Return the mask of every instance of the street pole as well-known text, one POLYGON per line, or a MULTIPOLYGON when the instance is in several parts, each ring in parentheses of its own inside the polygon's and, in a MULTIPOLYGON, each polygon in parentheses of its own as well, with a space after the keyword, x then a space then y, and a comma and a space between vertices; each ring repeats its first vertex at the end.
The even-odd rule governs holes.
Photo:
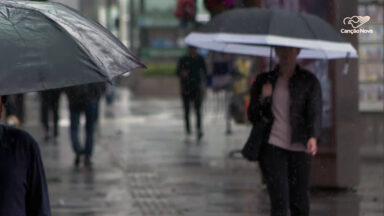
POLYGON ((129 12, 130 10, 129 17, 130 15, 129 22, 129 48, 135 53, 136 53, 135 40, 135 30, 136 32, 135 26, 136 18, 135 20, 136 15, 135 10, 135 0, 129 0, 129 12))
POLYGON ((111 14, 112 0, 106 0, 106 25, 107 29, 111 31, 111 14))
POLYGON ((119 24, 120 34, 120 38, 124 45, 128 46, 128 9, 127 11, 128 4, 127 0, 119 0, 119 14, 120 20, 119 24))
POLYGON ((140 13, 144 13, 145 9, 145 4, 146 6, 145 2, 146 4, 145 0, 139 0, 140 2, 140 13))

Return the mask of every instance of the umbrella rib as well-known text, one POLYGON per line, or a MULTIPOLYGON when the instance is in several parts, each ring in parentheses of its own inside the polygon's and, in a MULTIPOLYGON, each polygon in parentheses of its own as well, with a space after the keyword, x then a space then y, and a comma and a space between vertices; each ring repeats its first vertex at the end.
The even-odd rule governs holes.
MULTIPOLYGON (((15 24, 9 19, 7 19, 8 21, 11 25, 14 30, 21 40, 22 43, 25 48, 25 44, 26 45, 24 40, 22 36, 18 30, 17 29, 15 24)), ((43 89, 45 85, 43 81, 44 79, 42 78, 40 73, 38 74, 40 74, 39 78, 41 82, 43 89)))
MULTIPOLYGON (((134 58, 132 52, 122 44, 120 40, 116 40, 116 38, 110 37, 109 38, 108 33, 106 29, 100 24, 85 16, 81 18, 83 18, 92 23, 98 27, 98 29, 104 32, 106 36, 107 37, 117 43, 121 44, 121 46, 124 50, 126 52, 132 55, 133 56, 127 56, 127 58, 136 64, 139 65, 137 68, 145 68, 145 65, 141 63, 138 59, 134 58)), ((92 55, 85 47, 80 41, 75 38, 71 37, 72 38, 73 38, 82 49, 85 52, 89 55, 92 60, 92 62, 100 68, 101 66, 99 65, 102 65, 104 70, 107 71, 102 61, 97 55, 92 55), (101 64, 95 64, 95 61, 97 61, 101 64)), ((67 6, 61 3, 55 2, 51 2, 54 4, 59 5, 75 13, 77 12, 72 8, 67 6)), ((58 23, 57 23, 47 15, 39 11, 41 13, 46 17, 50 19, 54 23, 60 27, 63 31, 67 32, 67 30, 58 23)), ((99 71, 97 71, 101 76, 105 77, 108 81, 109 82, 111 82, 111 80, 107 74, 102 73, 103 70, 99 71)), ((49 11, 45 11, 45 13, 50 14, 48 15, 55 16, 49 11)), ((63 24, 69 25, 66 20, 62 20, 63 24)), ((79 33, 80 37, 82 37, 81 33, 80 35, 79 33)), ((133 70, 132 68, 131 71, 133 70)))
MULTIPOLYGON (((19 6, 5 4, 7 8, 8 7, 22 10, 26 10, 30 11, 35 12, 41 15, 47 19, 55 26, 60 29, 64 32, 71 38, 75 41, 78 46, 83 52, 87 53, 87 55, 91 56, 93 55, 89 55, 89 52, 83 46, 79 41, 72 37, 70 33, 63 27, 48 16, 42 12, 38 10, 32 8, 22 7, 17 7, 19 6)), ((108 80, 109 80, 109 77, 101 72, 99 71, 96 71, 97 73, 108 80)), ((20 38, 23 39, 20 34, 16 29, 13 23, 9 20, 8 21, 12 24, 12 28, 13 27, 20 38)), ((99 65, 95 63, 93 58, 89 58, 95 66, 97 66, 100 71, 100 66, 101 65, 99 65)), ((22 39, 23 44, 25 45, 24 41, 22 39)))
MULTIPOLYGON (((9 18, 9 16, 6 16, 5 19, 6 20, 8 21, 14 30, 17 35, 20 39, 24 47, 26 47, 26 45, 24 39, 18 30, 17 31, 16 24, 12 22, 9 18)), ((41 81, 43 87, 43 89, 45 85, 41 76, 39 78, 41 81)), ((6 8, 8 13, 9 13, 8 8, 6 8)), ((4 15, 3 13, 0 14, 4 15)), ((15 8, 17 7, 12 7, 15 8)), ((6 7, 8 7, 7 5, 6 7)))
MULTIPOLYGON (((14 23, 7 17, 6 18, 6 19, 11 25, 17 35, 21 40, 21 41, 25 47, 25 42, 22 36, 18 30, 17 29, 14 23)), ((7 10, 8 12, 8 7, 7 10)), ((3 12, 2 14, 4 15, 3 12)))
MULTIPOLYGON (((319 39, 319 38, 315 33, 311 26, 304 17, 302 13, 299 13, 299 16, 304 22, 312 34, 315 39, 316 39, 316 43, 318 43, 319 39)), ((327 59, 327 53, 323 50, 321 48, 321 50, 324 54, 324 55, 327 59)))
MULTIPOLYGON (((96 22, 88 17, 84 16, 83 17, 83 18, 92 23, 98 27, 98 29, 104 32, 108 38, 112 40, 117 43, 121 44, 124 51, 132 55, 127 57, 128 58, 135 63, 139 65, 140 66, 137 68, 143 67, 141 68, 145 68, 147 67, 143 64, 137 59, 133 57, 133 53, 119 40, 115 39, 117 38, 107 36, 108 34, 108 32, 100 23, 96 22)), ((74 13, 76 13, 76 10, 64 4, 57 2, 50 2, 53 4, 60 5, 60 6, 65 8, 74 13)), ((46 11, 46 13, 51 15, 54 16, 50 11, 46 11)), ((106 77, 110 80, 107 75, 102 74, 106 77)), ((101 60, 100 59, 96 59, 99 60, 101 63, 101 60)), ((48 15, 43 14, 46 16, 48 15)), ((63 20, 62 20, 63 22, 65 21, 63 20)))
POLYGON ((9 17, 1 11, 0 10, 0 14, 6 19, 9 17))
POLYGON ((315 38, 318 40, 319 38, 318 37, 313 30, 311 26, 303 16, 303 14, 299 13, 299 16, 304 22, 314 37, 315 38))

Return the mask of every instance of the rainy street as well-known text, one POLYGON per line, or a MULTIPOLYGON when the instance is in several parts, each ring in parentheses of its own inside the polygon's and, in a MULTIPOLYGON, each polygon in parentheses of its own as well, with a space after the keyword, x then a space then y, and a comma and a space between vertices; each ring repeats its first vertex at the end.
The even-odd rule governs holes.
POLYGON ((0 216, 311 216, 384 216, 384 0, 102 0, 0 0, 0 216))
MULTIPOLYGON (((250 126, 233 124, 233 134, 229 136, 225 135, 224 110, 220 107, 221 99, 212 99, 212 95, 208 95, 209 100, 204 106, 204 138, 198 143, 194 134, 187 138, 184 133, 181 104, 178 98, 139 99, 132 97, 127 90, 119 89, 114 107, 107 109, 102 99, 98 126, 96 134, 95 153, 93 159, 94 164, 92 170, 83 167, 75 168, 73 164, 74 156, 71 149, 68 129, 69 123, 66 97, 61 97, 60 135, 56 141, 44 141, 38 115, 39 106, 36 94, 29 94, 26 98, 27 121, 23 127, 33 135, 39 143, 46 171, 53 215, 58 216, 154 216, 158 215, 165 216, 179 215, 192 216, 206 216, 269 215, 269 201, 267 191, 262 183, 258 166, 237 157, 227 157, 230 151, 240 149, 244 143, 250 129, 250 126)), ((361 182, 360 187, 341 191, 320 189, 312 190, 311 207, 311 215, 316 216, 355 216, 382 216, 384 211, 384 183, 382 149, 362 148, 361 173, 361 182)))

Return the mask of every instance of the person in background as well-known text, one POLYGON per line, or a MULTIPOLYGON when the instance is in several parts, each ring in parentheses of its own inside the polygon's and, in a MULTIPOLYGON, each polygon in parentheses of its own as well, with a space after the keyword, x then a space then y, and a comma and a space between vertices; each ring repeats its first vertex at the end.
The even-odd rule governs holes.
POLYGON ((216 96, 218 105, 219 105, 218 110, 222 106, 224 106, 225 117, 226 123, 226 128, 225 135, 232 135, 232 128, 231 124, 232 118, 230 111, 230 107, 231 99, 233 96, 233 84, 235 72, 234 61, 234 56, 226 53, 216 52, 210 52, 209 57, 211 61, 211 69, 210 73, 211 81, 211 87, 216 96), (224 94, 223 97, 220 95, 224 94))
POLYGON ((321 134, 322 100, 322 94, 320 84, 318 80, 314 74, 302 68, 296 63, 296 59, 300 51, 298 48, 288 47, 276 47, 275 52, 279 60, 279 64, 273 71, 260 74, 256 79, 251 88, 251 99, 248 114, 249 120, 254 124, 260 121, 268 122, 267 128, 265 136, 267 141, 260 153, 260 157, 259 161, 263 176, 265 178, 271 202, 271 216, 309 216, 310 209, 309 192, 309 181, 311 162, 311 157, 315 156, 317 152, 317 144, 321 134))
POLYGON ((24 101, 24 94, 17 94, 15 95, 11 95, 5 96, 7 99, 8 103, 5 104, 5 109, 7 116, 7 125, 11 124, 13 126, 18 126, 22 125, 25 121, 25 114, 24 110, 25 106, 24 101), (12 116, 7 114, 12 113, 12 116))
POLYGON ((105 92, 105 83, 94 83, 90 84, 82 85, 68 88, 65 91, 68 97, 69 102, 70 120, 70 131, 72 146, 76 156, 74 162, 75 166, 79 166, 81 162, 82 156, 84 156, 84 165, 89 168, 93 167, 91 158, 92 158, 94 142, 94 135, 96 120, 97 122, 99 101, 101 97, 105 92), (80 117, 83 112, 85 115, 86 121, 85 125, 86 137, 84 149, 80 144, 79 135, 80 117))
POLYGON ((205 61, 203 57, 197 53, 196 47, 189 46, 188 49, 188 53, 180 58, 177 65, 176 73, 180 81, 180 85, 181 95, 184 111, 185 128, 187 135, 191 134, 190 120, 189 116, 191 103, 193 105, 195 110, 196 118, 196 135, 198 140, 201 140, 203 136, 202 125, 202 105, 204 96, 206 71, 206 65, 205 61))
POLYGON ((105 116, 108 117, 114 117, 113 105, 116 97, 116 88, 115 86, 117 82, 118 81, 114 80, 111 82, 114 84, 106 84, 106 94, 105 92, 106 109, 105 116))
POLYGON ((49 121, 49 117, 51 113, 52 115, 53 119, 53 132, 54 138, 57 138, 59 134, 58 121, 59 123, 59 103, 61 91, 61 89, 54 89, 50 90, 47 90, 40 92, 41 100, 41 122, 44 128, 45 132, 45 139, 47 142, 50 138, 51 132, 50 133, 49 121))
MULTIPOLYGON (((13 215, 22 216, 50 216, 50 206, 46 179, 43 165, 40 154, 39 147, 35 140, 26 132, 16 128, 0 124, 0 216, 9 216, 13 215)), ((7 110, 11 107, 6 104, 7 96, 0 96, 0 116, 1 116, 4 104, 7 110)))
POLYGON ((5 103, 3 103, 3 105, 5 109, 5 116, 6 120, 5 124, 9 126, 13 126, 16 127, 20 125, 20 123, 19 119, 16 115, 16 110, 15 106, 13 102, 9 101, 9 96, 3 96, 4 99, 3 100, 7 102, 5 103))

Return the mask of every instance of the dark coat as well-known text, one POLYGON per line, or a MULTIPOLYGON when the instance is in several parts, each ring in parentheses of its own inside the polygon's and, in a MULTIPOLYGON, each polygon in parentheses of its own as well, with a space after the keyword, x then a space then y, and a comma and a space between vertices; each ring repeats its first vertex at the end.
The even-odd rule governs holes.
POLYGON ((198 55, 196 57, 192 57, 185 55, 179 59, 178 64, 176 70, 176 75, 180 78, 181 94, 186 95, 194 94, 203 90, 204 83, 207 72, 205 60, 202 56, 198 55))
MULTIPOLYGON (((306 145, 309 138, 314 137, 318 140, 320 139, 321 131, 322 109, 322 95, 320 83, 314 74, 298 66, 296 66, 295 72, 289 81, 290 101, 290 123, 292 130, 291 139, 291 143, 301 143, 306 145)), ((276 69, 270 72, 261 74, 257 77, 251 88, 251 98, 250 105, 248 109, 248 119, 254 124, 263 119, 268 121, 267 137, 269 137, 273 122, 274 117, 272 111, 272 97, 266 98, 264 103, 260 103, 262 87, 265 83, 270 82, 274 89, 279 73, 279 67, 276 67, 276 69)))
POLYGON ((101 96, 105 93, 106 89, 105 83, 93 83, 89 84, 70 87, 64 90, 68 97, 69 103, 71 109, 80 111, 84 110, 87 104, 91 101, 97 99, 97 100, 101 98, 101 96))
POLYGON ((57 106, 58 102, 59 102, 60 96, 62 89, 51 89, 49 90, 45 90, 40 92, 40 94, 42 102, 51 107, 57 106))
POLYGON ((0 216, 9 216, 13 215, 22 216, 27 216, 31 215, 38 216, 50 216, 50 207, 47 186, 44 169, 42 162, 38 145, 34 139, 27 133, 21 130, 6 126, 0 125, 0 216))

